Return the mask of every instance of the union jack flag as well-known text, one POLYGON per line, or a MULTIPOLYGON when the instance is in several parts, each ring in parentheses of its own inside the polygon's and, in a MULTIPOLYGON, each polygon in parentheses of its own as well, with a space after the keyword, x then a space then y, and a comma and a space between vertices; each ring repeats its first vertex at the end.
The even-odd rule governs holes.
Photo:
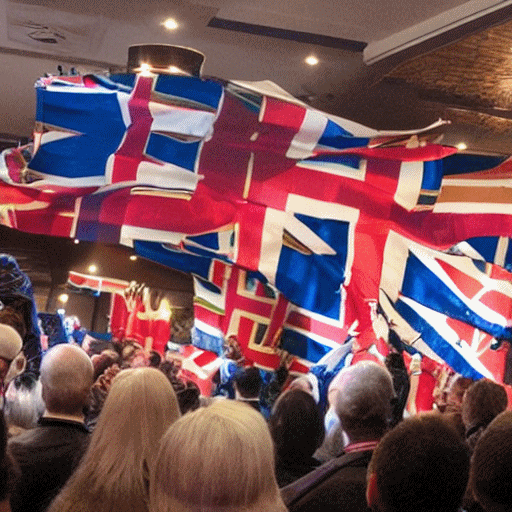
POLYGON ((503 378, 504 348, 496 358, 490 347, 512 338, 511 268, 512 198, 510 187, 511 162, 489 157, 457 155, 455 149, 429 143, 428 132, 441 126, 438 122, 421 132, 380 132, 308 107, 275 86, 152 74, 44 78, 39 82, 34 147, 5 151, 0 169, 1 222, 25 231, 129 245, 143 256, 195 275, 196 344, 221 352, 223 337, 236 334, 248 360, 268 369, 280 362, 274 350, 279 345, 297 356, 296 371, 304 371, 346 340, 349 333, 360 332, 361 345, 379 351, 377 336, 372 342, 372 309, 378 302, 411 346, 436 361, 445 361, 464 375, 503 378))

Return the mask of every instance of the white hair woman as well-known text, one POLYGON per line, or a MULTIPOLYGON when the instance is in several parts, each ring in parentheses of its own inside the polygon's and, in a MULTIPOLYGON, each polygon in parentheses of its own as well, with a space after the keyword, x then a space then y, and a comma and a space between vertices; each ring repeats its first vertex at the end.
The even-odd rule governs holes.
POLYGON ((274 460, 272 439, 263 416, 249 406, 232 400, 220 400, 207 407, 188 413, 170 427, 162 439, 161 445, 150 483, 150 510, 154 512, 278 512, 287 510, 280 496, 274 472, 274 460))
POLYGON ((40 381, 36 379, 34 375, 30 373, 23 373, 10 382, 7 388, 4 399, 4 414, 9 430, 9 436, 14 436, 19 434, 28 429, 35 428, 39 419, 43 414, 45 409, 45 405, 42 396, 42 386, 40 381))
POLYGON ((149 473, 157 452, 160 439, 169 426, 181 416, 176 396, 170 383, 163 373, 153 368, 138 368, 121 371, 115 378, 99 418, 88 448, 78 468, 49 508, 49 512, 121 512, 125 511, 136 512, 148 510, 148 495, 149 473))

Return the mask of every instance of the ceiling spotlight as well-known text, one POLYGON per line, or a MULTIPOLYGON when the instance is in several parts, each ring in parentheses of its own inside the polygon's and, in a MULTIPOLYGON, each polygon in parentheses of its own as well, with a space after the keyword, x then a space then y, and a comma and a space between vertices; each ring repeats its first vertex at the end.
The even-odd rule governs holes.
POLYGON ((312 54, 305 59, 305 63, 309 65, 310 66, 314 66, 318 64, 319 62, 318 58, 312 54))
POLYGON ((176 30, 179 26, 176 20, 172 18, 169 18, 164 21, 163 26, 168 30, 173 31, 171 30, 176 30))
POLYGON ((67 302, 69 299, 69 295, 65 293, 63 293, 59 295, 58 299, 62 304, 67 303, 67 302))
POLYGON ((80 241, 78 239, 74 239, 74 244, 79 244, 80 241))
POLYGON ((129 259, 132 261, 136 261, 137 260, 137 256, 135 255, 131 255, 129 259))
POLYGON ((467 149, 467 145, 464 143, 460 143, 456 145, 456 147, 459 151, 463 151, 467 149))
POLYGON ((140 66, 139 71, 142 76, 149 76, 151 73, 151 68, 150 64, 145 63, 141 63, 140 66))
POLYGON ((93 264, 90 264, 88 268, 88 272, 92 274, 96 273, 98 269, 97 265, 93 264))

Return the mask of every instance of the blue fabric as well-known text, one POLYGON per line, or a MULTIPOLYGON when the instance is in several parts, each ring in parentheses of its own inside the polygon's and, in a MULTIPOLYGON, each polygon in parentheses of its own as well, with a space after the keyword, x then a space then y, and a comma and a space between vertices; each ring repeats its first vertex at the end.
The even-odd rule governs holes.
POLYGON ((180 99, 187 99, 210 107, 217 110, 222 93, 222 87, 218 82, 193 77, 170 75, 159 75, 156 82, 154 90, 160 93, 167 94, 180 99))
POLYGON ((74 93, 62 94, 37 88, 37 120, 46 124, 54 125, 78 133, 76 135, 43 144, 35 154, 30 163, 31 169, 45 173, 50 169, 53 175, 72 178, 81 177, 104 176, 107 159, 118 149, 126 131, 116 93, 97 93, 93 102, 90 95, 74 93))
POLYGON ((475 155, 457 153, 443 159, 443 163, 444 175, 471 173, 491 169, 498 166, 506 160, 509 156, 497 156, 475 155))
POLYGON ((423 162, 424 169, 421 187, 422 189, 435 191, 440 190, 443 176, 443 160, 436 160, 432 161, 423 162))
POLYGON ((212 335, 200 330, 195 326, 192 331, 192 344, 198 348, 216 353, 219 357, 223 354, 224 350, 224 341, 222 337, 212 335))
MULTIPOLYGON (((185 142, 177 140, 167 136, 155 133, 151 133, 149 139, 145 152, 146 154, 164 162, 171 163, 183 169, 193 172, 200 146, 200 142, 185 142)), ((162 186, 165 186, 165 175, 162 175, 162 186)))
POLYGON ((134 241, 134 250, 139 255, 150 260, 175 269, 191 273, 204 279, 208 279, 209 271, 212 260, 210 259, 174 251, 160 243, 139 241, 134 241))
POLYGON ((216 251, 219 249, 218 234, 216 233, 209 233, 204 235, 192 236, 188 236, 187 239, 191 241, 216 251))
POLYGON ((16 260, 13 256, 6 254, 0 254, 0 302, 7 307, 10 303, 23 315, 27 333, 23 341, 23 348, 27 361, 27 369, 38 375, 41 355, 40 332, 38 322, 37 311, 33 294, 33 290, 31 282, 27 275, 21 270, 16 260))
POLYGON ((281 344, 282 349, 292 354, 300 357, 309 361, 317 362, 326 354, 331 350, 331 347, 324 345, 301 333, 287 328, 284 328, 282 333, 281 344))
POLYGON ((317 145, 338 149, 361 147, 367 146, 370 138, 354 137, 351 133, 344 129, 332 120, 328 120, 327 125, 317 145))
POLYGON ((313 231, 335 251, 336 255, 302 254, 296 250, 283 245, 280 256, 276 276, 276 287, 292 302, 310 311, 338 320, 341 302, 340 288, 345 279, 345 270, 348 247, 349 222, 320 219, 297 214, 295 216, 313 231))
POLYGON ((334 368, 328 369, 328 365, 315 365, 310 368, 310 371, 317 379, 319 391, 319 409, 323 414, 327 410, 328 404, 327 397, 328 399, 328 388, 334 378, 345 366, 346 357, 352 352, 348 351, 342 359, 337 364, 334 368))
POLYGON ((455 319, 467 323, 484 331, 499 339, 512 339, 512 328, 492 323, 480 316, 468 306, 454 293, 414 255, 410 252, 407 262, 402 287, 402 294, 421 304, 427 305, 431 309, 455 319))
POLYGON ((456 350, 452 347, 450 343, 441 336, 435 329, 435 328, 419 315, 409 306, 399 299, 395 305, 396 309, 399 313, 414 329, 420 333, 424 342, 452 368, 463 376, 476 380, 480 379, 484 376, 472 367, 464 357, 456 350))

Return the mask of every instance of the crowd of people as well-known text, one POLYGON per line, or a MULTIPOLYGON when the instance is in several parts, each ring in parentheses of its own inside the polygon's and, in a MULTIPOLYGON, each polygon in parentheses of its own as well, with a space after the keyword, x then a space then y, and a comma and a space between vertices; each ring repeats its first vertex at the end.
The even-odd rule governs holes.
POLYGON ((0 417, 0 511, 96 512, 131 511, 250 512, 307 511, 442 512, 503 512, 512 509, 512 417, 503 386, 485 378, 476 382, 453 375, 435 411, 407 417, 404 412, 409 386, 407 371, 396 352, 383 363, 361 361, 334 372, 321 397, 318 385, 308 375, 297 378, 288 375, 286 353, 282 365, 271 379, 262 378, 261 372, 236 355, 231 379, 217 379, 217 396, 203 397, 195 384, 182 378, 177 357, 147 352, 135 343, 97 344, 86 348, 68 342, 51 347, 44 355, 38 372, 27 371, 23 362, 22 335, 13 324, 0 323, 0 380, 3 386, 3 413, 0 417))

